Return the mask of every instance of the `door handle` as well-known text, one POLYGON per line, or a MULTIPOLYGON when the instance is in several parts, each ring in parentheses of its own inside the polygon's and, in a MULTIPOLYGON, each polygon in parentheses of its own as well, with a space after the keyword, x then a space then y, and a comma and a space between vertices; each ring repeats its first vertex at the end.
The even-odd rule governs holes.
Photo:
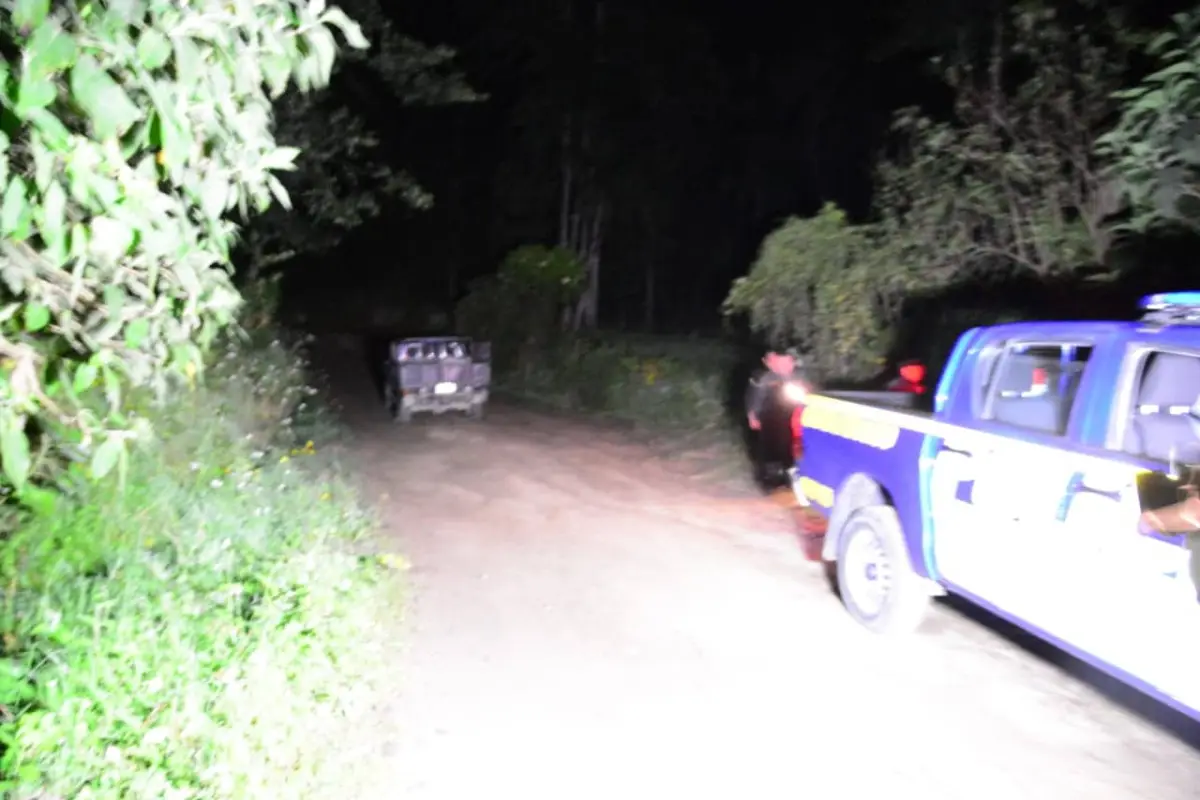
POLYGON ((968 451, 948 446, 943 442, 939 442, 937 449, 937 454, 946 453, 957 455, 967 458, 972 458, 973 454, 968 451))
POLYGON ((1087 483, 1084 475, 1080 473, 1076 473, 1072 477, 1068 487, 1067 494, 1070 499, 1081 494, 1089 494, 1112 500, 1115 502, 1120 502, 1121 495, 1119 490, 1100 489, 1087 483))
POLYGON ((1071 478, 1059 506, 1057 517, 1059 522, 1065 522, 1070 512, 1071 507, 1076 497, 1084 495, 1099 497, 1111 501, 1115 504, 1119 504, 1121 500, 1121 495, 1119 490, 1100 489, 1087 483, 1085 476, 1081 473, 1075 473, 1071 478))

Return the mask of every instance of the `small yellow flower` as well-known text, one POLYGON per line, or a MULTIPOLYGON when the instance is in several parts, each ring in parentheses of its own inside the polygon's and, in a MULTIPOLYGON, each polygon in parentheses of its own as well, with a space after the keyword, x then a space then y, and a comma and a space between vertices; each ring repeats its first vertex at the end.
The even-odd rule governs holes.
POLYGON ((280 457, 279 462, 280 464, 286 463, 290 460, 288 456, 286 455, 280 457))
POLYGON ((377 562, 386 568, 401 571, 407 571, 411 568, 411 564, 403 555, 389 553, 385 553, 376 555, 377 562))
POLYGON ((331 500, 332 496, 330 492, 326 491, 320 495, 320 501, 327 501, 331 500))
POLYGON ((642 366, 642 370, 646 386, 654 385, 659 375, 659 371, 658 364, 653 361, 647 361, 642 366))

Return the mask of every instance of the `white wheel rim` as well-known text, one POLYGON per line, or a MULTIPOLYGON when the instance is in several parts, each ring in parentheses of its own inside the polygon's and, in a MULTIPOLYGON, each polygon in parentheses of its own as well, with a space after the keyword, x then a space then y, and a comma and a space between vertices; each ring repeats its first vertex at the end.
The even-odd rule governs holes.
POLYGON ((865 531, 850 537, 843 557, 844 561, 843 573, 846 584, 843 588, 849 599, 864 617, 872 618, 879 616, 886 606, 892 583, 892 571, 889 559, 877 535, 872 531, 865 531))

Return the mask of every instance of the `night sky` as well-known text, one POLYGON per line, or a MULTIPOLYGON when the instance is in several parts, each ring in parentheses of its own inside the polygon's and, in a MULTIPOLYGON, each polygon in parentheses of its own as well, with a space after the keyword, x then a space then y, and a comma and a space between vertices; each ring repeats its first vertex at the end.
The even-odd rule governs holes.
MULTIPOLYGON (((446 107, 404 107, 358 89, 359 102, 384 137, 386 152, 434 194, 435 206, 427 211, 392 208, 336 252, 337 270, 322 262, 288 268, 293 303, 359 304, 364 294, 394 302, 449 309, 473 278, 495 269, 504 253, 520 243, 555 243, 560 175, 557 151, 564 114, 586 116, 592 183, 606 197, 600 325, 678 334, 719 328, 718 306, 733 279, 746 272, 764 235, 790 214, 811 214, 825 201, 835 201, 859 219, 870 212, 872 158, 887 142, 888 123, 895 109, 916 103, 933 113, 946 112, 949 97, 928 66, 930 56, 987 27, 1002 0, 856 0, 820 4, 735 0, 410 0, 389 10, 400 32, 427 43, 453 46, 471 87, 488 95, 486 102, 446 107)), ((1140 25, 1159 25, 1184 3, 1132 3, 1140 25)))

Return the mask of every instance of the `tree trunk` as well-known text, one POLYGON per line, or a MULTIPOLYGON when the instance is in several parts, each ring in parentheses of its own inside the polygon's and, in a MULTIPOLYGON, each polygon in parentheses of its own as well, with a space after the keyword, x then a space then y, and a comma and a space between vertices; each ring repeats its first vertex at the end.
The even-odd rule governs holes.
POLYGON ((576 305, 573 321, 573 327, 576 331, 595 327, 597 321, 600 284, 601 255, 604 219, 604 206, 602 202, 595 202, 585 205, 582 210, 573 215, 572 235, 569 248, 578 255, 584 266, 585 272, 585 288, 576 305))

